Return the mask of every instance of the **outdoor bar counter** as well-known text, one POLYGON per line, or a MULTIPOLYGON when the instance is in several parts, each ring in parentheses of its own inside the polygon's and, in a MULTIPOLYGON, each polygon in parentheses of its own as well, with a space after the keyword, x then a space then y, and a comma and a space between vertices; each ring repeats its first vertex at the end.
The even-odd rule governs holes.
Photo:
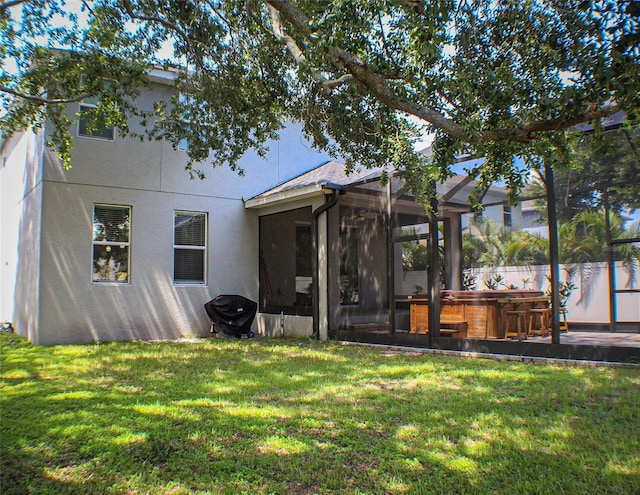
MULTIPOLYGON (((519 301, 530 303, 546 302, 543 292, 532 290, 489 290, 467 291, 441 290, 441 335, 462 338, 489 339, 505 339, 507 311, 511 311, 518 306, 519 301)), ((426 293, 419 293, 410 297, 410 333, 428 334, 428 301, 426 293)))

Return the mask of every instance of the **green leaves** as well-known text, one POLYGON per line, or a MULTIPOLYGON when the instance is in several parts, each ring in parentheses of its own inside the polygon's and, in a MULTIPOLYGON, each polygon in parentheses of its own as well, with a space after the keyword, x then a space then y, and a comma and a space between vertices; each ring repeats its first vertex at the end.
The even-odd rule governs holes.
POLYGON ((243 340, 205 339, 198 343, 116 343, 76 346, 32 346, 15 334, 0 334, 0 367, 2 419, 0 423, 1 475, 3 494, 39 493, 110 494, 117 493, 226 494, 323 493, 332 494, 447 493, 604 493, 636 493, 640 486, 637 473, 640 392, 636 366, 573 366, 427 355, 420 352, 326 342, 264 339, 243 340))
POLYGON ((91 86, 91 96, 100 96, 106 103, 101 109, 125 134, 134 127, 132 119, 155 125, 142 133, 146 138, 170 140, 175 146, 186 137, 189 141, 189 170, 206 162, 237 167, 238 160, 249 148, 264 154, 266 142, 288 121, 300 122, 314 146, 348 162, 373 167, 393 165, 405 173, 415 191, 424 191, 424 183, 448 178, 454 158, 461 153, 487 157, 483 166, 473 171, 482 186, 504 180, 515 196, 523 184, 522 171, 514 165, 513 155, 531 159, 554 150, 566 157, 572 139, 565 132, 579 122, 593 122, 621 108, 635 124, 640 110, 640 75, 637 10, 633 2, 596 1, 465 2, 406 0, 340 1, 298 0, 197 2, 188 0, 99 0, 76 10, 64 3, 35 1, 0 10, 2 127, 4 136, 51 121, 55 129, 52 142, 67 163, 71 142, 67 120, 75 118, 60 109, 84 97, 80 81, 117 80, 114 90, 91 86), (176 80, 177 90, 188 94, 192 105, 160 105, 163 111, 155 116, 136 108, 135 96, 146 81, 146 70, 156 66, 181 67, 176 80), (435 134, 433 161, 430 165, 413 148, 418 129, 406 122, 408 115, 421 121, 435 134))

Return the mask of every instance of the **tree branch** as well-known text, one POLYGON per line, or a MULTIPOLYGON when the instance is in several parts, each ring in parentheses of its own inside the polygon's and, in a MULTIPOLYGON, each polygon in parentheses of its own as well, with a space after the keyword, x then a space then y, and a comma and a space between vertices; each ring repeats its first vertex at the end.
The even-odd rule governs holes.
POLYGON ((0 10, 5 10, 20 4, 25 3, 31 1, 29 0, 11 0, 4 2, 0 3, 0 10))
MULTIPOLYGON (((343 68, 352 75, 356 81, 382 102, 390 107, 402 112, 413 115, 443 130, 456 138, 469 142, 475 142, 480 140, 480 134, 470 135, 458 124, 436 111, 414 102, 395 93, 388 83, 386 78, 372 70, 356 56, 340 48, 332 47, 328 49, 328 55, 334 64, 343 68)), ((267 0, 267 4, 277 10, 293 25, 295 29, 312 42, 309 20, 301 10, 289 0, 267 0)))
MULTIPOLYGON (((286 34, 282 25, 280 18, 280 12, 270 4, 268 4, 271 18, 273 33, 277 40, 284 44, 294 59, 298 66, 306 65, 307 60, 303 52, 294 39, 286 34)), ((335 88, 352 80, 352 76, 348 74, 343 75, 337 79, 332 80, 325 77, 316 69, 311 69, 311 74, 314 80, 324 88, 328 92, 335 88)))
MULTIPOLYGON (((391 108, 414 116, 430 124, 457 139, 472 144, 482 142, 514 140, 523 143, 531 142, 537 133, 570 129, 576 125, 608 116, 620 111, 619 107, 611 105, 568 119, 539 120, 525 123, 516 128, 500 129, 473 132, 465 130, 460 124, 447 117, 442 113, 399 94, 390 86, 386 77, 372 69, 357 56, 339 47, 328 47, 327 54, 331 62, 344 69, 362 86, 383 103, 391 108)), ((312 36, 309 19, 291 0, 265 0, 271 10, 277 10, 310 44, 315 42, 312 36)), ((423 3, 419 0, 401 0, 402 5, 414 8, 418 14, 423 11, 423 3)))
POLYGON ((207 5, 208 5, 212 12, 214 12, 217 17, 224 23, 227 28, 229 33, 234 33, 234 30, 226 17, 221 13, 219 9, 215 3, 209 0, 206 0, 207 5))
POLYGON ((273 33, 277 40, 285 45, 297 64, 300 65, 306 64, 306 57, 293 38, 285 34, 280 18, 280 13, 276 8, 269 4, 268 4, 271 20, 273 33))
POLYGON ((336 61, 342 65, 353 75, 355 79, 381 101, 390 107, 402 112, 415 116, 431 124, 452 136, 467 142, 476 142, 481 140, 481 135, 477 133, 469 134, 458 124, 437 111, 399 95, 389 86, 386 78, 378 74, 355 56, 339 48, 332 48, 329 53, 336 57, 336 61))
POLYGON ((533 133, 553 131, 567 129, 579 124, 610 116, 623 110, 618 105, 608 105, 601 108, 583 114, 570 119, 559 119, 536 121, 526 123, 519 127, 519 131, 525 133, 530 137, 533 133))
POLYGON ((50 104, 52 105, 57 104, 63 104, 82 101, 84 99, 95 95, 95 93, 85 93, 79 96, 71 98, 47 98, 36 95, 32 95, 15 90, 2 85, 0 85, 0 92, 2 92, 10 94, 25 100, 31 101, 41 105, 50 104))
POLYGON ((134 19, 151 22, 158 23, 180 35, 187 44, 190 44, 192 40, 190 38, 187 33, 186 33, 179 28, 179 26, 160 17, 154 16, 149 16, 138 14, 134 11, 132 6, 129 0, 122 0, 122 3, 125 9, 131 18, 134 19))
POLYGON ((323 86, 329 89, 333 89, 349 82, 353 80, 353 76, 350 74, 345 74, 336 79, 325 79, 323 86))
POLYGON ((424 14, 425 10, 424 4, 423 0, 400 0, 400 3, 405 6, 411 8, 415 13, 420 15, 424 14))

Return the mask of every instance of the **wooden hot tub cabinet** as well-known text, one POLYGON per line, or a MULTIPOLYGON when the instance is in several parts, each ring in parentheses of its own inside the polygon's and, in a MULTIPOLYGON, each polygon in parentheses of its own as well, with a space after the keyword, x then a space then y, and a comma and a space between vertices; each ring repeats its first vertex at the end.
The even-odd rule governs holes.
MULTIPOLYGON (((461 338, 490 339, 505 339, 505 319, 506 311, 512 309, 514 304, 514 299, 523 299, 543 296, 543 292, 531 290, 500 290, 460 291, 442 290, 441 295, 441 311, 440 316, 441 334, 461 338)), ((410 297, 410 333, 428 334, 428 300, 425 293, 410 297)))

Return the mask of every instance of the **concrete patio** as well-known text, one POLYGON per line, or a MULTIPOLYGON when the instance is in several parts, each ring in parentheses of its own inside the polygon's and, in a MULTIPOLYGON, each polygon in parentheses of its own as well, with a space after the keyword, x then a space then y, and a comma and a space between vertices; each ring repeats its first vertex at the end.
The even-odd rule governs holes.
MULTIPOLYGON (((568 345, 577 345, 601 347, 636 347, 640 348, 640 333, 620 332, 609 332, 581 331, 577 330, 575 331, 564 332, 560 334, 560 343, 568 345)), ((550 343, 552 337, 548 336, 544 338, 538 337, 529 337, 530 340, 537 342, 543 342, 550 343)))

